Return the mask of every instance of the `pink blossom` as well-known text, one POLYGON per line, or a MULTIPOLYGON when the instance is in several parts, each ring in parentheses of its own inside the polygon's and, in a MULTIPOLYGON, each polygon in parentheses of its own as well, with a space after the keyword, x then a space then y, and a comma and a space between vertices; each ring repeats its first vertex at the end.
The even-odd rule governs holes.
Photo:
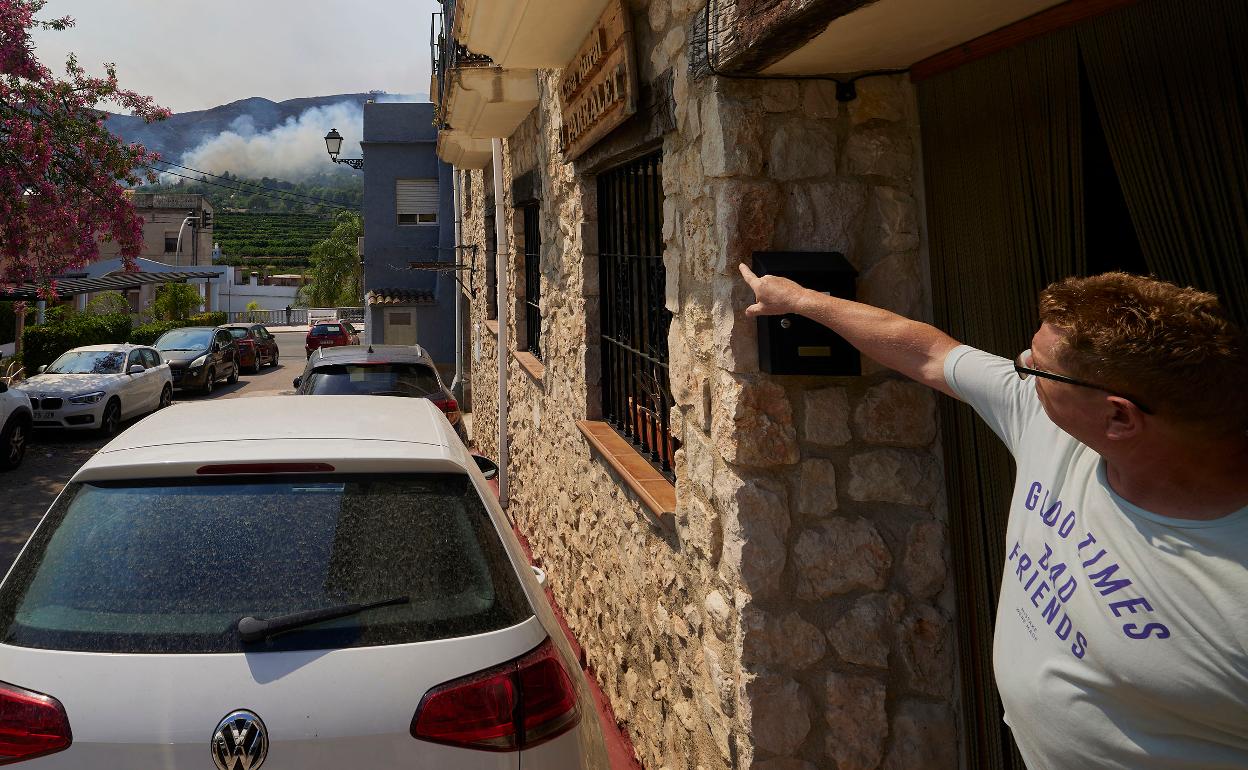
POLYGON ((45 297, 53 291, 55 275, 84 266, 98 257, 101 239, 118 242, 126 266, 131 266, 142 245, 142 223, 124 192, 143 178, 154 181, 156 175, 144 167, 160 156, 140 145, 124 143, 105 129, 100 103, 116 104, 149 122, 166 119, 171 113, 146 97, 119 87, 114 64, 106 64, 104 76, 90 76, 71 54, 62 79, 35 58, 29 32, 34 28, 63 29, 74 24, 68 17, 47 21, 35 19, 47 0, 0 0, 0 285, 36 283, 45 297))

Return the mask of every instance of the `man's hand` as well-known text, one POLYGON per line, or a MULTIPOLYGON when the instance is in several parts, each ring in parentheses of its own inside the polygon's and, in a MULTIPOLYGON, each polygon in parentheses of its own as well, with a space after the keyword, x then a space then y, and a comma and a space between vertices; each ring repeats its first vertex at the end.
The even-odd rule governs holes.
POLYGON ((752 317, 793 313, 799 313, 803 297, 808 290, 791 280, 773 275, 759 277, 743 262, 739 266, 742 275, 755 294, 756 302, 746 309, 747 316, 752 317))

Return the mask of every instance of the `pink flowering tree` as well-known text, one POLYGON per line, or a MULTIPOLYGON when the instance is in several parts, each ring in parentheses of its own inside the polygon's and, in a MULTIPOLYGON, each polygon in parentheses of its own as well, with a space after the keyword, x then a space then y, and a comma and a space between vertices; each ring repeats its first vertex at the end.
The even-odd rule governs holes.
POLYGON ((65 29, 74 23, 67 17, 44 22, 35 18, 47 0, 0 0, 0 286, 34 282, 45 295, 53 290, 55 275, 84 266, 99 256, 98 244, 103 238, 117 242, 128 268, 142 246, 142 223, 123 191, 145 178, 154 181, 155 175, 142 167, 159 156, 140 145, 124 143, 106 129, 101 105, 124 110, 151 122, 169 117, 169 111, 155 105, 152 99, 119 87, 114 64, 105 65, 104 77, 88 75, 71 54, 60 78, 35 58, 30 32, 35 29, 65 29))

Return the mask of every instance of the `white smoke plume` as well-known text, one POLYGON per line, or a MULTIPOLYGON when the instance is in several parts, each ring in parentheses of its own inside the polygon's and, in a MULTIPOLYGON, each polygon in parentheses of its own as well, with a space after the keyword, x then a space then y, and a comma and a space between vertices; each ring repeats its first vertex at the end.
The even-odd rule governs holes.
POLYGON ((252 118, 245 116, 234 121, 231 128, 205 141, 184 155, 179 162, 183 165, 217 174, 227 172, 249 178, 273 177, 295 182, 332 170, 323 137, 333 127, 345 138, 342 148, 342 157, 360 157, 360 143, 363 131, 363 113, 361 104, 342 102, 328 106, 312 108, 268 131, 256 132, 252 118))

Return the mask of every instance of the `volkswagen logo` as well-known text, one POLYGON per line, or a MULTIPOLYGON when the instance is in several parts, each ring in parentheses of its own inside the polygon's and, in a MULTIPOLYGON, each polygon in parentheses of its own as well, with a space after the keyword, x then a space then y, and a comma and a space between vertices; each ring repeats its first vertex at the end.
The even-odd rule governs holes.
POLYGON ((211 749, 214 762, 218 770, 258 770, 266 759, 269 743, 267 731, 261 719, 255 714, 246 710, 239 710, 231 713, 221 720, 212 736, 211 749))

